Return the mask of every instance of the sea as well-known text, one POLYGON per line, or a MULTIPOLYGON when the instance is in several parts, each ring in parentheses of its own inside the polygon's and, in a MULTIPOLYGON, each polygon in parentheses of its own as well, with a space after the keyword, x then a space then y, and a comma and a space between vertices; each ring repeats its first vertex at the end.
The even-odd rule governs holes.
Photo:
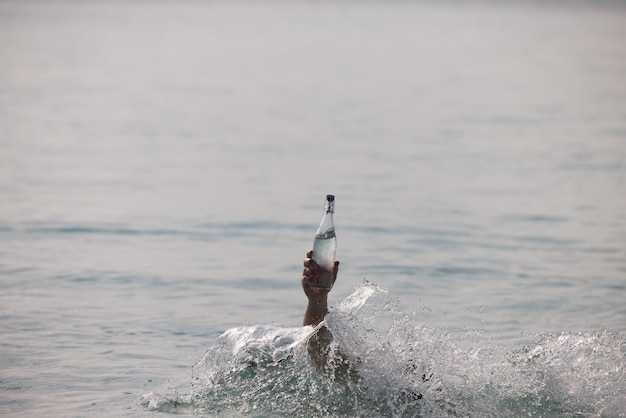
POLYGON ((205 0, 0 0, 0 416, 13 417, 626 417, 626 4, 618 1, 305 0, 245 1, 205 0), (333 356, 323 371, 312 366, 306 347, 315 328, 301 325, 307 300, 301 289, 302 264, 322 215, 326 194, 334 194, 339 271, 324 325, 331 332, 333 356), (349 376, 334 373, 338 357, 350 365, 349 376))

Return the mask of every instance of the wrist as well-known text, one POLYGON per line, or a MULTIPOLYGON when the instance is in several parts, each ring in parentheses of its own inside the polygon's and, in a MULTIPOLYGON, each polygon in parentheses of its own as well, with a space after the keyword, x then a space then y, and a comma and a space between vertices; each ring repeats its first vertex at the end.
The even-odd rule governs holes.
POLYGON ((323 320, 326 315, 328 311, 327 306, 327 302, 326 298, 320 298, 316 299, 309 299, 308 305, 306 309, 304 318, 303 325, 315 325, 319 324, 323 320))
POLYGON ((310 305, 323 306, 327 306, 327 297, 328 296, 325 295, 321 296, 314 296, 308 297, 309 306, 310 305))

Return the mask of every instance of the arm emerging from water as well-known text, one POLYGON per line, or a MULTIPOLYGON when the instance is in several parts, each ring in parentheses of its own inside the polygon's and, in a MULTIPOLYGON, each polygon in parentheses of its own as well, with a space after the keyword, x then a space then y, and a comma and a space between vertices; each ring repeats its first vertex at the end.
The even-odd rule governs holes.
MULTIPOLYGON (((357 365, 362 361, 358 358, 354 359, 351 366, 351 361, 339 351, 331 353, 331 345, 333 338, 330 330, 323 324, 316 332, 311 335, 307 343, 308 354, 318 372, 334 376, 341 381, 349 380, 355 382, 359 381, 358 371, 352 366, 357 365)), ((318 326, 324 319, 328 311, 327 297, 330 290, 313 287, 318 283, 322 268, 312 259, 313 251, 309 251, 304 260, 304 268, 302 278, 302 285, 304 292, 308 299, 308 304, 304 314, 303 325, 318 326)), ((413 401, 422 399, 422 394, 409 389, 406 393, 410 395, 413 401)), ((337 278, 339 262, 334 263, 333 274, 333 285, 337 278)), ((427 377, 425 373, 422 377, 423 382, 428 381, 432 375, 427 377)))
MULTIPOLYGON (((308 303, 303 320, 303 325, 309 325, 316 326, 323 320, 327 312, 327 297, 330 290, 314 287, 319 281, 321 273, 321 267, 312 259, 313 251, 308 251, 304 263, 304 268, 302 278, 302 285, 304 292, 308 299, 308 303)), ((337 260, 334 265, 333 276, 333 285, 337 278, 339 263, 337 260)))
MULTIPOLYGON (((328 306, 327 299, 329 290, 313 287, 318 283, 321 273, 321 267, 312 259, 313 251, 309 251, 304 261, 304 268, 302 278, 302 285, 304 292, 308 299, 308 304, 304 314, 303 325, 311 325, 315 327, 323 321, 328 311, 328 306)), ((325 371, 329 362, 330 345, 332 341, 332 335, 326 326, 321 326, 309 339, 307 345, 307 350, 312 361, 318 371, 325 371)), ((338 261, 334 263, 333 276, 333 285, 337 278, 339 263, 338 261)))

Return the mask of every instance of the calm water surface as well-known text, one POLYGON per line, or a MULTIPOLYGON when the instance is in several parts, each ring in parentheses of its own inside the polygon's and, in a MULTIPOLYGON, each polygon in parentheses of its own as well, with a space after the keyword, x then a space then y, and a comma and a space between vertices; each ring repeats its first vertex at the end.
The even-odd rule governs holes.
MULTIPOLYGON (((278 325, 298 327, 306 303, 299 284, 302 257, 310 247, 327 192, 335 194, 340 277, 330 297, 332 304, 343 300, 366 279, 387 290, 396 316, 412 319, 392 337, 408 346, 431 342, 420 354, 454 365, 457 357, 446 341, 454 341, 466 354, 486 349, 499 360, 529 349, 559 352, 565 360, 583 340, 595 357, 584 368, 594 399, 568 388, 573 404, 563 401, 564 414, 579 412, 583 416, 624 416, 626 381, 626 110, 626 10, 608 5, 475 5, 315 3, 137 2, 0 1, 0 402, 0 413, 12 416, 156 416, 170 414, 274 414, 260 399, 259 410, 189 400, 183 410, 172 406, 172 386, 183 392, 192 383, 191 369, 224 331, 249 324, 272 336, 278 325), (595 373, 610 376, 603 382, 590 377, 595 373)), ((460 415, 516 415, 494 401, 495 411, 469 403, 460 415)), ((366 405, 360 411, 341 406, 315 411, 333 415, 387 414, 366 405)), ((459 386, 465 394, 488 385, 480 378, 494 363, 466 374, 481 385, 459 386)), ((340 315, 334 320, 338 335, 351 322, 340 315)), ((570 386, 585 376, 560 374, 560 379, 570 386)), ((293 411, 312 399, 304 395, 288 404, 293 411)), ((562 406, 532 412, 550 417, 562 406)), ((394 365, 382 362, 379 367, 394 375, 394 365)), ((423 408, 425 416, 447 413, 423 408)), ((510 386, 528 391, 521 379, 510 386)), ((287 332, 297 342, 298 331, 287 332)))

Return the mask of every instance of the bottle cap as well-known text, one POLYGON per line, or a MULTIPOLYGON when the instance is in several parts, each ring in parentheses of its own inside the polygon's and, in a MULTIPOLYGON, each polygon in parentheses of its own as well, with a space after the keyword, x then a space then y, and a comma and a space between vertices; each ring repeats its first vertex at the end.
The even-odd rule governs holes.
POLYGON ((330 201, 334 201, 335 197, 336 196, 332 195, 328 194, 326 197, 326 200, 330 202, 330 201))

